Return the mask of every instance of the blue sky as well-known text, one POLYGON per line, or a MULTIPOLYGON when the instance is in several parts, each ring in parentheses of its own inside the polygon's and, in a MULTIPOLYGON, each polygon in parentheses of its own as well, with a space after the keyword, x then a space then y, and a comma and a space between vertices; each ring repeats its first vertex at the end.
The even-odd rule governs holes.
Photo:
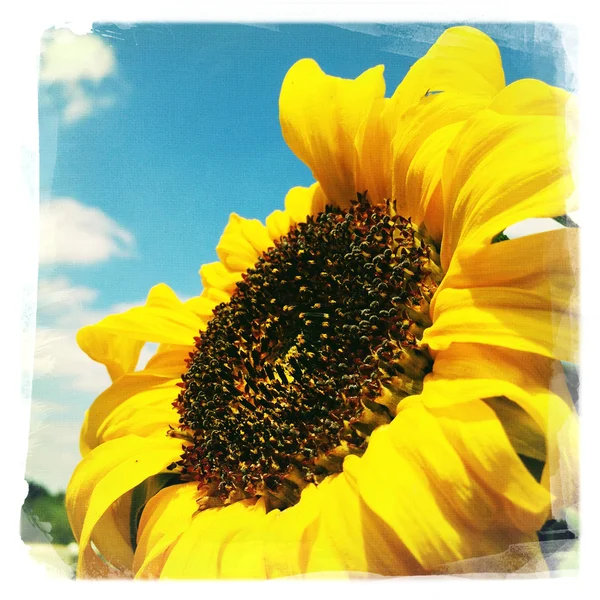
MULTIPOLYGON (((79 353, 73 338, 78 327, 96 321, 109 312, 143 302, 149 288, 159 282, 168 283, 182 298, 200 294, 199 266, 216 259, 215 246, 231 212, 262 220, 274 209, 281 208, 288 188, 312 183, 310 171, 286 148, 278 122, 278 92, 287 69, 300 58, 313 57, 327 73, 353 78, 373 65, 384 64, 389 96, 415 60, 424 53, 448 24, 256 25, 186 24, 96 25, 92 36, 76 37, 67 30, 49 32, 43 42, 40 90, 40 182, 42 235, 37 339, 32 398, 32 417, 28 475, 56 490, 64 487, 77 460, 77 432, 85 409, 109 381, 101 368, 79 353)), ((507 82, 531 76, 571 90, 576 86, 557 31, 551 24, 479 24, 500 46, 507 82)))

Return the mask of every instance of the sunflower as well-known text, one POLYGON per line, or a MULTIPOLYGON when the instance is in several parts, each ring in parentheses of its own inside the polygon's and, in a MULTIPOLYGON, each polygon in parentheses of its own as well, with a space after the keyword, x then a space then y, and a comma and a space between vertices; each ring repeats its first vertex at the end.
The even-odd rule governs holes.
POLYGON ((182 303, 164 283, 152 288, 145 304, 81 329, 76 339, 84 352, 107 367, 113 383, 87 410, 79 444, 83 456, 67 488, 67 510, 80 548, 79 577, 194 578, 271 578, 313 573, 403 575, 467 571, 475 558, 500 555, 501 571, 521 570, 541 555, 536 534, 548 519, 577 504, 576 462, 577 422, 560 361, 576 361, 577 229, 566 228, 496 243, 506 227, 529 218, 558 217, 576 208, 568 157, 571 139, 569 93, 539 81, 521 80, 506 86, 498 46, 476 28, 448 28, 387 99, 381 65, 351 81, 326 75, 312 59, 294 63, 282 83, 279 118, 285 142, 313 172, 315 184, 289 190, 283 210, 276 210, 262 223, 232 214, 216 249, 220 261, 201 266, 202 294, 182 303), (134 370, 145 342, 160 344, 144 369, 134 370))

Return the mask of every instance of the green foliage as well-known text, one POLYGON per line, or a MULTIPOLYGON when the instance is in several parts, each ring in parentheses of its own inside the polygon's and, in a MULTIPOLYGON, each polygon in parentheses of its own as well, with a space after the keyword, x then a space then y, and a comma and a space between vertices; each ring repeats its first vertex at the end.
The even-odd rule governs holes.
POLYGON ((561 216, 552 218, 555 220, 555 221, 566 227, 570 227, 579 228, 579 225, 572 220, 567 214, 561 216))
POLYGON ((573 401, 577 409, 578 408, 579 398, 579 390, 580 384, 579 369, 576 364, 566 362, 562 362, 562 364, 565 374, 567 385, 573 401))
POLYGON ((492 244, 500 242, 509 240, 508 236, 506 236, 503 232, 499 232, 492 240, 492 244))
POLYGON ((21 518, 21 537, 25 543, 48 542, 65 545, 75 541, 72 531, 68 522, 65 505, 65 496, 64 492, 53 495, 44 487, 34 482, 29 482, 29 492, 23 504, 21 518))

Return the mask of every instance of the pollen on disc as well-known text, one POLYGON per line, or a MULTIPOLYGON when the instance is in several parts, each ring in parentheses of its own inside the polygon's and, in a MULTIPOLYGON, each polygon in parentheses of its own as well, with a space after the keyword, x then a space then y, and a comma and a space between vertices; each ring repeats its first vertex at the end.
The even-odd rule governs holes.
POLYGON ((182 391, 174 404, 180 415, 180 432, 190 442, 176 466, 185 479, 197 481, 212 504, 227 503, 257 495, 266 496, 271 506, 286 507, 298 501, 302 487, 341 470, 344 456, 364 453, 373 428, 392 420, 398 399, 420 391, 423 378, 430 368, 431 358, 418 342, 429 323, 429 303, 441 278, 436 247, 408 220, 394 213, 389 204, 373 206, 362 196, 347 210, 327 206, 325 211, 292 228, 245 273, 228 302, 217 306, 206 330, 200 334, 182 382, 182 391))

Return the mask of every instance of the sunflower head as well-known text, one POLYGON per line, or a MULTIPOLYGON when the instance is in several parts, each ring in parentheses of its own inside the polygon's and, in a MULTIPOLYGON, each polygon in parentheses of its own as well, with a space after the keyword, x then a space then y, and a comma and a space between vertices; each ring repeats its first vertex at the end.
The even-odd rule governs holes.
POLYGON ((421 392, 423 378, 433 364, 426 349, 419 344, 425 327, 430 325, 429 304, 441 279, 437 249, 429 237, 395 212, 390 202, 372 207, 365 195, 359 195, 347 211, 333 205, 293 227, 244 274, 229 302, 218 305, 204 333, 198 338, 175 406, 181 416, 178 435, 193 441, 177 464, 186 478, 198 481, 206 495, 200 500, 203 507, 233 502, 245 497, 267 496, 270 506, 284 507, 296 503, 307 483, 318 483, 331 473, 340 472, 343 460, 348 454, 362 455, 373 429, 392 420, 401 398, 421 392))
POLYGON ((566 259, 577 245, 577 232, 569 228, 492 244, 508 225, 533 217, 558 217, 573 208, 566 122, 568 93, 527 79, 506 87, 497 46, 474 28, 460 27, 447 30, 387 99, 381 66, 351 80, 330 77, 312 60, 299 60, 286 75, 280 97, 280 120, 285 141, 317 179, 310 188, 292 188, 285 200, 285 210, 276 210, 262 223, 232 215, 217 247, 218 262, 201 267, 202 294, 182 304, 164 284, 151 289, 146 305, 105 319, 77 334, 81 348, 108 368, 114 383, 89 408, 80 438, 83 457, 66 494, 69 515, 82 550, 78 572, 83 576, 106 575, 108 565, 138 577, 274 577, 326 571, 403 575, 459 571, 474 558, 504 554, 515 544, 528 550, 503 562, 501 569, 517 570, 540 554, 536 533, 549 517, 576 503, 576 419, 559 360, 572 360, 577 348, 576 265, 566 259), (141 371, 133 371, 143 342, 159 342, 158 352, 141 371))

